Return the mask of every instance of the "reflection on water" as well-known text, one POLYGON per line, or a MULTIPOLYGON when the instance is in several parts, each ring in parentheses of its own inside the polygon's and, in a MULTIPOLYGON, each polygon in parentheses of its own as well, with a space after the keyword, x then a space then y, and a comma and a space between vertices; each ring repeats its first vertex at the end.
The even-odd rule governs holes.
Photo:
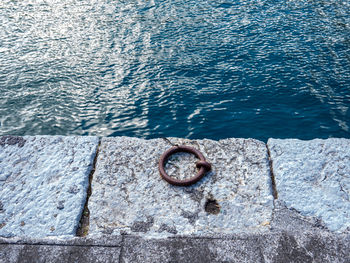
POLYGON ((306 139, 318 137, 350 137, 350 5, 349 1, 292 0, 286 1, 257 0, 253 1, 163 0, 156 1, 112 0, 61 0, 1 0, 0 8, 0 134, 34 135, 38 134, 87 135, 112 136, 123 135, 149 138, 167 136, 219 139, 229 137, 251 137, 265 140, 269 137, 294 137, 306 139))

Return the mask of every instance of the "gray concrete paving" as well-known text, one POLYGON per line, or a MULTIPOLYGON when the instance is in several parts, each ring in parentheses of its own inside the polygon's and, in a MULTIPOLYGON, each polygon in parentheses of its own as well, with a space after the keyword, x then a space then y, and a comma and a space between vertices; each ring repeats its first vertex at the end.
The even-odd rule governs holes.
POLYGON ((158 239, 146 239, 131 237, 126 237, 125 240, 121 262, 164 262, 254 262, 338 262, 350 262, 350 248, 348 236, 338 236, 322 233, 280 232, 280 233, 237 235, 233 235, 229 237, 213 239, 214 238, 186 238, 158 239))
POLYGON ((215 238, 209 237, 193 237, 150 238, 129 235, 111 236, 117 240, 112 241, 110 235, 105 242, 104 237, 100 237, 98 242, 83 237, 73 241, 57 242, 41 240, 40 242, 31 240, 11 242, 7 239, 0 239, 0 262, 7 262, 11 263, 20 262, 118 262, 142 263, 147 262, 187 262, 191 263, 222 262, 271 262, 275 263, 286 262, 333 262, 350 262, 350 236, 321 231, 304 232, 294 231, 285 231, 254 234, 237 234, 215 238))
MULTIPOLYGON (((193 141, 171 138, 172 143, 192 146, 200 150, 213 166, 212 171, 199 182, 189 187, 179 187, 170 185, 160 177, 157 163, 162 153, 172 146, 168 141, 162 139, 146 140, 134 138, 120 137, 102 139, 96 167, 92 182, 92 194, 89 200, 90 220, 89 236, 105 234, 118 235, 122 233, 136 234, 148 236, 195 235, 208 235, 227 234, 243 232, 253 232, 268 231, 272 215, 273 201, 268 156, 265 144, 259 141, 251 139, 228 139, 219 141, 205 140, 199 140, 193 141), (208 211, 205 206, 215 202, 217 211, 208 211)), ((189 154, 179 154, 169 161, 168 174, 178 175, 182 174, 188 177, 196 175, 195 158, 189 154)))
POLYGON ((273 174, 275 178, 279 201, 283 201, 288 208, 296 210, 302 215, 311 219, 318 219, 319 223, 331 230, 341 233, 346 231, 350 231, 350 140, 344 139, 331 138, 326 140, 317 139, 309 141, 305 141, 293 139, 283 140, 273 139, 269 139, 267 144, 271 155, 273 174))
POLYGON ((56 262, 58 263, 65 262, 69 263, 74 262, 117 262, 119 261, 122 244, 122 237, 115 237, 112 239, 108 237, 96 239, 82 238, 71 238, 67 239, 53 238, 50 239, 46 238, 39 239, 35 238, 6 238, 8 239, 0 238, 0 262, 6 262, 10 263, 15 262, 39 262, 56 262))
POLYGON ((34 136, 19 137, 15 136, 2 136, 0 142, 0 236, 8 237, 15 236, 40 237, 66 235, 75 235, 86 198, 89 181, 89 176, 99 139, 94 137, 34 136))
MULTIPOLYGON (((267 146, 257 140, 230 139, 219 141, 204 140, 192 141, 176 138, 148 140, 123 137, 102 139, 95 169, 91 168, 99 140, 95 137, 27 136, 23 137, 3 136, 0 141, 0 262, 350 262, 349 199, 350 179, 350 140, 342 139, 314 140, 310 141, 269 139, 267 146), (162 180, 157 169, 157 162, 161 153, 173 145, 168 142, 191 145, 201 150, 213 166, 213 171, 192 187, 174 187, 162 180), (91 179, 92 193, 88 205, 90 212, 90 231, 87 237, 74 237, 80 216, 85 203, 89 173, 96 170, 91 179), (208 199, 217 201, 215 210, 205 209, 208 199), (278 199, 272 200, 273 177, 278 199), (23 218, 27 218, 23 225, 23 218)), ((170 175, 188 177, 195 173, 194 158, 187 154, 179 154, 169 160, 166 168, 170 175)))

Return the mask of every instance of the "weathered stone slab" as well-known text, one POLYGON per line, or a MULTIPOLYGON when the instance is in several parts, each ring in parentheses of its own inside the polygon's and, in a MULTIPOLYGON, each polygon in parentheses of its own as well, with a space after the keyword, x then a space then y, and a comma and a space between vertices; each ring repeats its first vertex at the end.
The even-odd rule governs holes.
MULTIPOLYGON (((117 235, 124 233, 152 236, 191 235, 207 235, 228 234, 242 232, 258 232, 268 230, 271 219, 273 203, 267 151, 264 143, 253 139, 227 139, 219 141, 205 140, 192 141, 188 140, 171 138, 172 143, 189 145, 199 149, 213 166, 213 170, 208 174, 201 181, 190 187, 179 187, 173 186, 161 179, 158 169, 158 161, 161 154, 172 146, 169 142, 163 139, 146 140, 124 137, 102 139, 92 184, 92 194, 89 200, 90 220, 90 228, 89 235, 97 235, 108 234, 117 235)), ((178 154, 169 160, 166 168, 169 174, 179 177, 189 177, 194 175, 196 171, 194 156, 187 154, 178 154)))
POLYGON ((323 231, 291 231, 275 232, 271 231, 267 233, 251 234, 235 234, 224 237, 190 237, 154 238, 126 235, 122 236, 108 236, 116 238, 114 244, 110 244, 111 239, 104 244, 105 236, 99 241, 100 237, 94 239, 74 238, 72 240, 58 241, 56 237, 51 240, 19 240, 15 242, 11 239, 0 239, 0 262, 18 263, 29 262, 80 262, 84 263, 95 262, 128 262, 137 263, 152 262, 156 263, 175 262, 191 263, 234 262, 269 262, 273 263, 288 262, 328 262, 332 263, 343 262, 350 262, 350 235, 339 234, 323 231))
POLYGON ((121 257, 121 262, 134 262, 132 263, 145 262, 161 263, 170 262, 207 263, 218 262, 264 262, 263 256, 260 249, 261 244, 260 241, 261 237, 257 235, 246 235, 244 236, 234 236, 230 238, 215 238, 217 239, 205 238, 177 237, 173 238, 149 239, 138 237, 126 236, 121 257))
POLYGON ((96 239, 76 237, 62 238, 54 236, 43 238, 21 238, 17 237, 13 238, 0 238, 0 262, 5 262, 12 263, 16 262, 20 263, 27 262, 80 262, 84 263, 91 262, 119 262, 120 253, 122 245, 123 237, 121 236, 106 236, 96 239))
POLYGON ((116 247, 121 247, 122 245, 123 236, 119 235, 120 236, 104 235, 106 236, 101 236, 97 238, 90 237, 64 236, 50 236, 43 238, 20 237, 16 237, 8 238, 0 237, 0 244, 8 244, 19 245, 23 244, 32 245, 47 245, 47 246, 51 245, 64 246, 93 246, 116 247))
POLYGON ((86 198, 89 177, 99 140, 97 137, 30 136, 19 137, 15 136, 2 136, 0 142, 0 236, 8 237, 15 236, 43 237, 53 235, 75 235, 86 198))
POLYGON ((295 139, 282 140, 276 139, 268 139, 268 146, 272 160, 273 173, 275 178, 278 195, 278 199, 285 204, 287 208, 294 209, 303 216, 313 218, 312 221, 321 226, 327 227, 331 231, 341 232, 350 231, 350 140, 333 138, 325 140, 317 139, 309 141, 303 141, 295 139))
POLYGON ((20 244, 16 245, 10 244, 0 244, 0 262, 13 263, 30 263, 34 262, 37 263, 46 262, 55 263, 53 262, 62 263, 70 263, 74 262, 89 263, 94 263, 98 262, 105 263, 112 262, 110 263, 119 262, 120 251, 120 247, 109 247, 87 246, 77 246, 55 245, 40 245, 20 244))
POLYGON ((350 236, 322 231, 302 232, 294 231, 292 232, 286 231, 284 232, 272 233, 260 237, 259 247, 264 259, 262 262, 271 262, 275 263, 284 262, 298 262, 309 263, 316 262, 343 263, 350 262, 350 236))
POLYGON ((340 262, 350 262, 350 236, 338 235, 332 233, 320 232, 274 232, 276 233, 257 234, 233 235, 229 238, 203 238, 179 237, 163 239, 147 239, 139 237, 132 237, 126 236, 121 257, 121 262, 131 262, 135 263, 148 262, 160 263, 169 262, 207 263, 220 262, 253 262, 251 263, 266 262, 276 263, 285 262, 327 262, 331 263, 340 262))

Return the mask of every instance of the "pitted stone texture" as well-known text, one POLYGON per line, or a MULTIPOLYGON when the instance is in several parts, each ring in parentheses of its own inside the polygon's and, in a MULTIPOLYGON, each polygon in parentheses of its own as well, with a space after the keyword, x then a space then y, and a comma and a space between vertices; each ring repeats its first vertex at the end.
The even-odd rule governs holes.
POLYGON ((333 138, 325 140, 317 139, 309 141, 303 141, 295 139, 282 140, 276 139, 268 139, 268 145, 271 155, 278 196, 279 199, 285 203, 288 208, 295 209, 302 215, 308 217, 314 217, 318 219, 321 226, 325 225, 330 231, 342 232, 350 230, 350 140, 333 138))
POLYGON ((44 240, 34 240, 28 239, 15 241, 11 239, 0 239, 0 262, 12 263, 35 262, 71 262, 80 263, 110 262, 139 263, 150 262, 154 263, 179 262, 183 263, 244 262, 250 262, 254 263, 265 262, 277 263, 284 262, 313 262, 346 263, 350 262, 350 236, 328 232, 288 231, 274 232, 254 234, 240 234, 218 237, 193 237, 151 238, 127 235, 117 236, 99 237, 89 239, 81 238, 66 241, 44 240))
POLYGON ((41 262, 78 263, 101 262, 105 263, 110 262, 119 262, 120 252, 122 246, 123 238, 122 236, 106 236, 94 239, 77 237, 65 237, 49 236, 51 237, 39 238, 21 238, 17 237, 11 238, 0 238, 0 262, 13 263, 33 262, 37 263, 41 262))
MULTIPOLYGON (((219 141, 205 140, 192 141, 188 140, 171 138, 171 143, 191 146, 200 150, 213 167, 212 171, 196 184, 188 187, 181 187, 173 186, 161 179, 158 169, 158 161, 162 153, 172 146, 164 139, 145 140, 125 137, 102 138, 100 150, 92 183, 92 194, 89 200, 90 220, 90 228, 89 235, 93 235, 129 233, 139 235, 155 236, 188 235, 203 235, 226 234, 241 232, 256 232, 268 230, 272 214, 273 198, 271 193, 268 157, 265 144, 259 141, 251 139, 227 139, 219 141), (205 206, 207 199, 216 200, 221 211, 217 214, 206 213, 205 206)), ((192 177, 196 171, 194 160, 187 154, 179 154, 168 162, 166 171, 170 174, 177 175, 182 174, 186 177, 192 177)))
POLYGON ((2 136, 0 142, 0 236, 8 237, 15 236, 42 237, 54 235, 74 235, 79 222, 86 198, 89 176, 97 148, 99 139, 95 137, 32 136, 2 136))
POLYGON ((350 236, 332 233, 316 232, 299 232, 295 231, 289 232, 282 232, 255 234, 232 235, 231 237, 215 238, 204 238, 182 237, 149 239, 138 237, 125 237, 123 252, 121 256, 121 262, 130 262, 137 263, 150 262, 154 263, 177 262, 185 263, 242 262, 262 263, 269 262, 273 263, 290 262, 310 263, 313 262, 346 263, 350 262, 350 236))
POLYGON ((4 245, 0 244, 0 262, 13 263, 48 263, 46 262, 55 263, 105 263, 112 263, 119 262, 120 252, 120 248, 118 247, 85 246, 55 245, 32 245, 28 244, 10 245, 4 245))

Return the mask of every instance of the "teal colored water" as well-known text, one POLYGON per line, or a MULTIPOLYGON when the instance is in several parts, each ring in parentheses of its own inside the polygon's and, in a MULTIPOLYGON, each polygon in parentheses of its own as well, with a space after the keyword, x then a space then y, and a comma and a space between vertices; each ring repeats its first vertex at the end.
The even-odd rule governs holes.
POLYGON ((146 1, 124 0, 23 0, 0 0, 0 134, 27 135, 43 134, 117 136, 122 135, 149 138, 169 136, 218 139, 230 137, 249 137, 265 140, 270 137, 281 138, 292 137, 304 139, 336 137, 350 137, 350 1, 330 0, 288 0, 284 1, 262 0, 227 1, 219 0, 157 0, 146 1))

